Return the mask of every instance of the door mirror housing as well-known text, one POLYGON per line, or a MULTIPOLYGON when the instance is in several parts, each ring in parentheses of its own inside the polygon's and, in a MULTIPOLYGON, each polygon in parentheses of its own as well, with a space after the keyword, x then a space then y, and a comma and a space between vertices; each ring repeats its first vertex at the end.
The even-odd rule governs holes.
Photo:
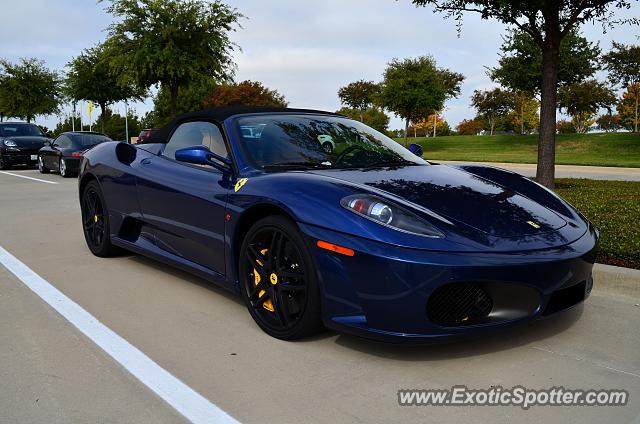
POLYGON ((214 153, 204 146, 195 146, 191 147, 180 149, 175 152, 175 158, 177 161, 199 165, 204 165, 213 167, 224 173, 231 173, 232 169, 230 160, 214 153))
POLYGON ((423 153, 423 149, 421 145, 413 143, 409 145, 409 151, 411 152, 415 155, 419 157, 422 157, 423 153))

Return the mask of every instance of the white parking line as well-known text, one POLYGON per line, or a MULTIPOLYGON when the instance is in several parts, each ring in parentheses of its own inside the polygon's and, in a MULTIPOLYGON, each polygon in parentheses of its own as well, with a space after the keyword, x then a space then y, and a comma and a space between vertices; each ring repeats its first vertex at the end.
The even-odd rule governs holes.
POLYGON ((0 263, 5 267, 42 299, 140 381, 191 422, 195 424, 210 424, 214 423, 239 424, 236 420, 160 366, 142 352, 118 335, 73 301, 0 246, 0 263))
POLYGON ((58 184, 58 182, 55 182, 41 179, 27 176, 13 173, 5 171, 0 171, 0 173, 9 175, 17 177, 36 181, 49 184, 58 184))

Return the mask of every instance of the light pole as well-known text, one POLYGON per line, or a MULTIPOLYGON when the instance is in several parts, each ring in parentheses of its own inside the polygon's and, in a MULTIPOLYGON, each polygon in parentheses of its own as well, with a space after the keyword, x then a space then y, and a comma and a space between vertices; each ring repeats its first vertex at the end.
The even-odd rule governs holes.
POLYGON ((125 100, 125 139, 126 143, 129 143, 129 139, 128 122, 128 102, 129 101, 125 100))

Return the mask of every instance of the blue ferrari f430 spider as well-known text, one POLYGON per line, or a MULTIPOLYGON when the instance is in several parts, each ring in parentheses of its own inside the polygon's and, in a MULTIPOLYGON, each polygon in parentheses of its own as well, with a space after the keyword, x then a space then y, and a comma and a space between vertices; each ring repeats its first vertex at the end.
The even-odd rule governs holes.
POLYGON ((512 172, 485 166, 451 166, 423 161, 421 147, 412 144, 411 151, 362 123, 335 114, 308 110, 249 108, 220 108, 182 115, 155 134, 150 143, 138 146, 115 142, 100 144, 83 155, 79 177, 79 190, 84 233, 89 249, 97 256, 106 257, 124 249, 182 268, 240 294, 255 322, 269 335, 285 340, 307 336, 324 327, 376 339, 423 341, 463 336, 501 328, 556 313, 581 303, 590 293, 598 231, 571 205, 539 184, 512 172))

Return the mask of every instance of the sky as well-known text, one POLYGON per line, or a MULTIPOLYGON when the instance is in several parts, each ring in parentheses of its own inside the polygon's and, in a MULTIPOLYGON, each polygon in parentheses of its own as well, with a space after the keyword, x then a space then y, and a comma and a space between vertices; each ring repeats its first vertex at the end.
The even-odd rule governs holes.
MULTIPOLYGON (((380 81, 387 63, 393 59, 427 54, 433 56, 439 66, 464 74, 466 78, 459 98, 448 101, 443 115, 453 128, 462 120, 475 117, 475 112, 469 105, 469 98, 474 90, 495 87, 485 72, 497 63, 499 48, 507 27, 492 20, 482 20, 475 14, 465 14, 461 35, 457 33, 455 21, 449 20, 427 8, 417 8, 408 0, 226 0, 227 4, 238 9, 245 17, 231 39, 243 49, 235 54, 237 82, 247 79, 260 81, 271 89, 276 89, 286 97, 291 107, 310 108, 334 111, 341 107, 337 94, 339 88, 358 79, 380 81)), ((83 49, 103 41, 107 35, 106 29, 113 19, 104 10, 105 2, 99 3, 94 0, 0 0, 0 8, 3 18, 0 27, 0 56, 13 62, 22 57, 36 57, 45 61, 47 66, 63 72, 66 64, 83 49)), ((627 43, 639 43, 640 27, 622 26, 603 34, 600 24, 587 24, 582 27, 584 35, 591 41, 597 41, 605 51, 611 47, 611 40, 627 43)), ((139 114, 149 111, 153 106, 151 98, 132 105, 139 114)), ((37 118, 36 123, 52 128, 61 119, 55 116, 37 118)), ((632 9, 618 12, 617 17, 640 16, 640 5, 634 5, 632 9)), ((390 128, 403 128, 401 120, 392 116, 390 128)), ((124 104, 116 104, 114 109, 124 113, 124 104)))

